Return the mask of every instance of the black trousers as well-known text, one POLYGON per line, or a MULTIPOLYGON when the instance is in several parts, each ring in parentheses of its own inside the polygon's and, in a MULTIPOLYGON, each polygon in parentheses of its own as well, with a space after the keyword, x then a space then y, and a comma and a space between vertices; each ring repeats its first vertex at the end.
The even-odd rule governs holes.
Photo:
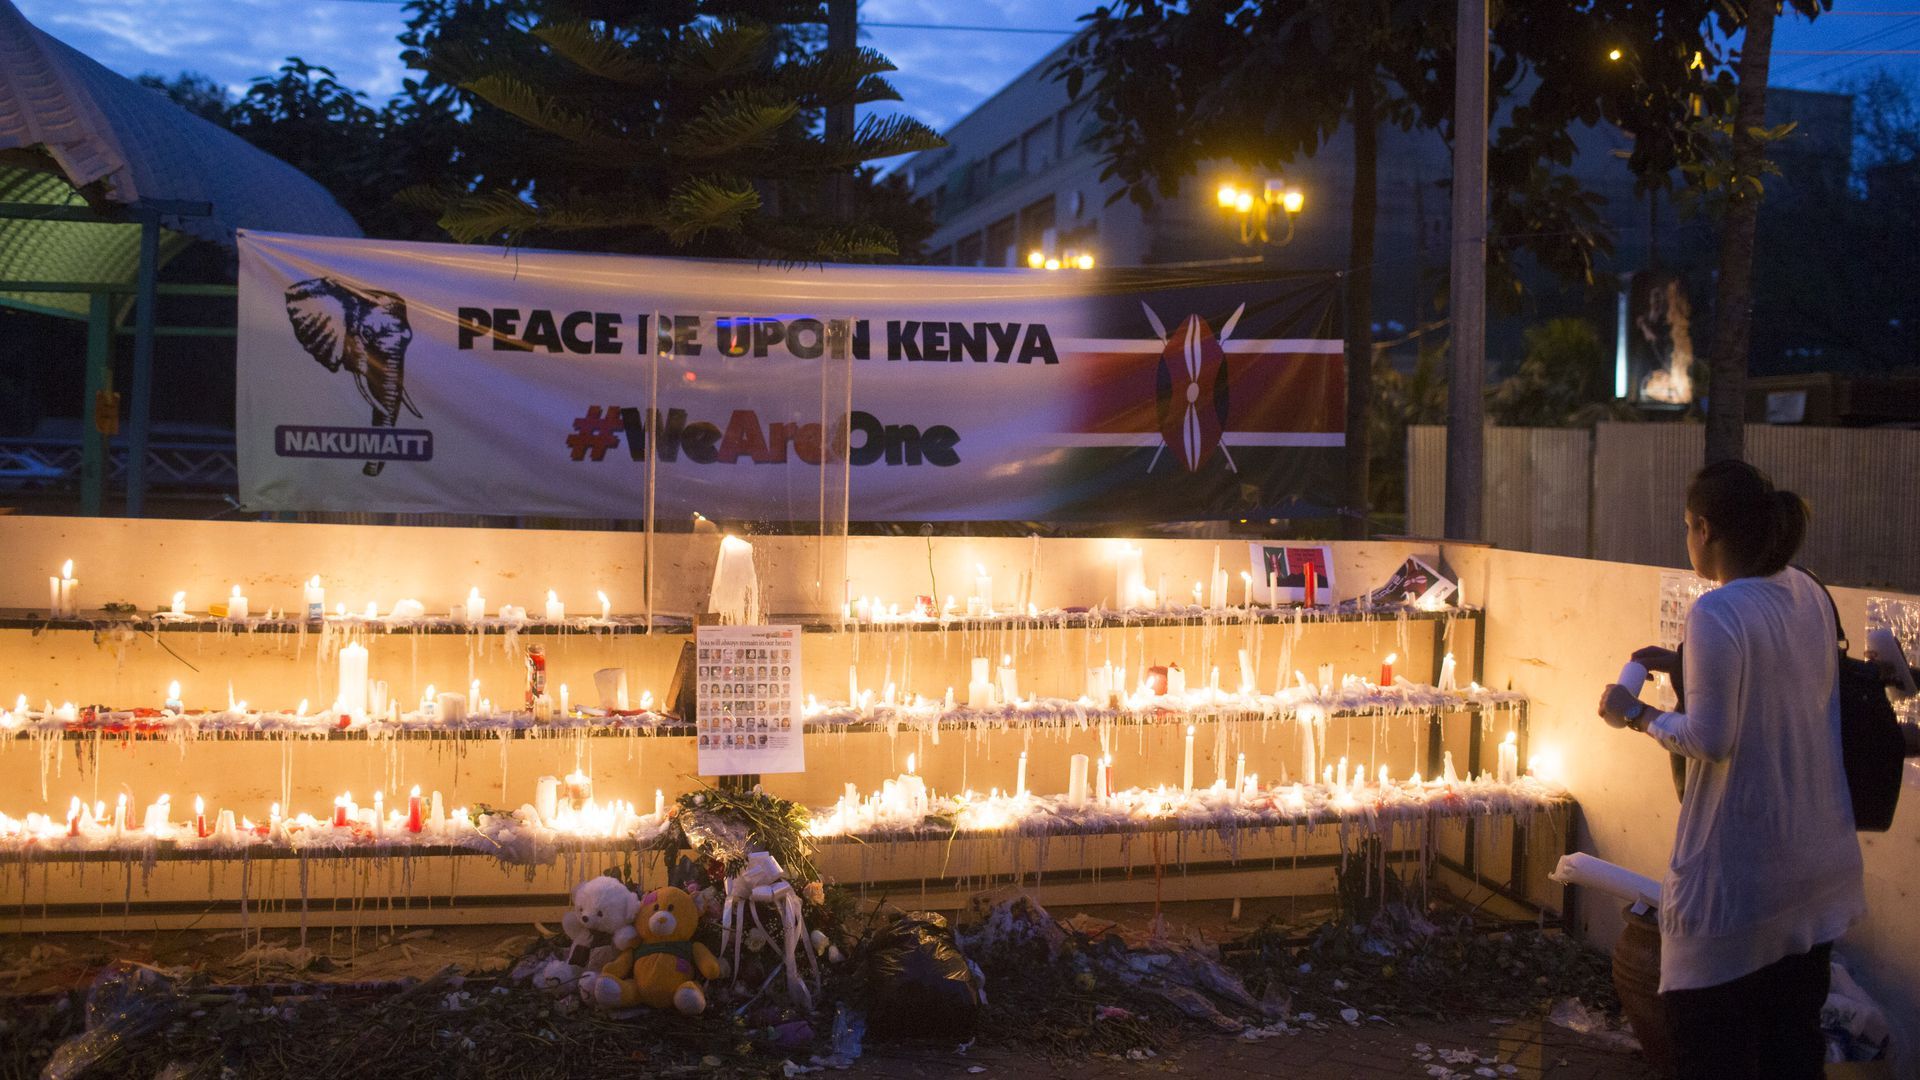
POLYGON ((1660 994, 1673 1041, 1678 1080, 1820 1080, 1824 1072, 1825 1042, 1819 1026, 1820 1011, 1829 991, 1831 942, 1801 954, 1789 956, 1734 981, 1710 987, 1669 992, 1660 994))

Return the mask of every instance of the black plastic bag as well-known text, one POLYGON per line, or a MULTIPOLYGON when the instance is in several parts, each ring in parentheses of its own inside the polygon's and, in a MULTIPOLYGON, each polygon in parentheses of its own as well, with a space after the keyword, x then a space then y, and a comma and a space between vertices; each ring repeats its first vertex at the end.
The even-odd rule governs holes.
POLYGON ((959 948, 946 918, 934 912, 910 912, 874 938, 868 957, 868 1033, 875 1039, 908 1038, 942 1038, 964 1041, 973 1037, 984 997, 979 976, 959 948))

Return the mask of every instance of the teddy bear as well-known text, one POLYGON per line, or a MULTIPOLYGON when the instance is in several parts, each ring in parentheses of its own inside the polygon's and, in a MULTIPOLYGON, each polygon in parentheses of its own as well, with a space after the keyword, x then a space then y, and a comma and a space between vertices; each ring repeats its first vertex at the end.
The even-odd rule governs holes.
POLYGON ((642 1004, 655 1008, 673 1008, 688 1016, 704 1012, 707 1002, 700 981, 721 978, 724 968, 707 946, 693 940, 699 924, 699 914, 692 897, 681 889, 667 885, 642 896, 632 925, 616 935, 616 945, 624 950, 602 970, 591 986, 593 999, 606 1008, 622 1008, 642 1004))
POLYGON ((620 950, 630 945, 634 922, 641 908, 641 900, 626 884, 615 878, 602 875, 583 881, 573 890, 573 905, 562 917, 562 930, 572 944, 564 955, 550 959, 535 972, 532 980, 535 987, 549 989, 578 985, 585 994, 590 988, 582 973, 590 975, 611 962, 620 950), (604 944, 610 938, 614 944, 604 944))

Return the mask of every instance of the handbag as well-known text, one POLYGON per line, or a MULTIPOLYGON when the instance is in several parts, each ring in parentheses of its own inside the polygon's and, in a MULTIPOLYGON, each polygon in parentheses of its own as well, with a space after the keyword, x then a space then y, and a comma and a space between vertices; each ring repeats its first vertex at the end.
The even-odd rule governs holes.
POLYGON ((1849 644, 1830 590, 1810 571, 1800 568, 1823 590, 1834 616, 1837 647, 1842 759, 1857 831, 1884 832, 1890 829, 1898 803, 1906 747, 1880 671, 1873 662, 1848 656, 1849 644))

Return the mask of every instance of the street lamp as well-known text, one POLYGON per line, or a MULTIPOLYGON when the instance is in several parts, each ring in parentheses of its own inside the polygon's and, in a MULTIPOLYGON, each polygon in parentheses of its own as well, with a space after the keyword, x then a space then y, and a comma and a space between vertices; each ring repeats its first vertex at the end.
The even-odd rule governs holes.
POLYGON ((1267 178, 1258 190, 1229 182, 1221 183, 1216 192, 1217 206, 1237 215, 1240 223, 1241 243, 1249 245, 1284 246, 1294 238, 1295 220, 1304 207, 1304 193, 1297 187, 1290 187, 1280 178, 1267 178), (1273 220, 1277 212, 1285 222, 1285 232, 1276 236, 1273 220))
POLYGON ((1095 258, 1092 253, 1074 251, 1070 249, 1058 256, 1051 256, 1039 249, 1034 249, 1027 254, 1027 266, 1032 269, 1060 270, 1065 269, 1092 270, 1095 264, 1095 258))

